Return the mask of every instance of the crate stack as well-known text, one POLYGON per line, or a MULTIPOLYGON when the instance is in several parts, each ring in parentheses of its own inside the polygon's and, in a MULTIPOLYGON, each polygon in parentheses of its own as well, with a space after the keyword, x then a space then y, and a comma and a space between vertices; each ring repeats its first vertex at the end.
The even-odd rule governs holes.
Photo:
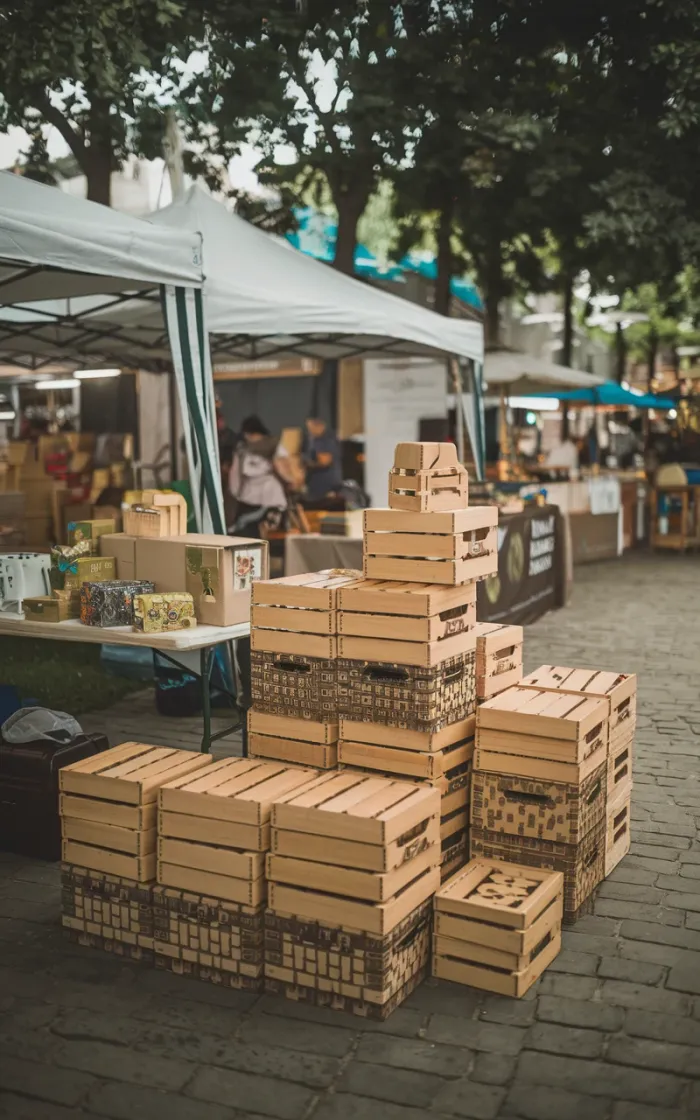
POLYGON ((253 706, 248 715, 249 753, 251 757, 271 759, 326 769, 337 768, 338 758, 337 654, 338 650, 337 607, 340 589, 357 579, 359 572, 330 570, 273 580, 259 580, 254 583, 251 622, 251 669, 253 706))
POLYGON ((429 959, 433 896, 440 882, 439 793, 431 787, 353 772, 324 773, 295 795, 272 805, 272 849, 267 859, 268 907, 265 919, 265 988, 289 998, 351 1011, 365 1017, 385 1019, 424 977, 429 959))
POLYGON ((564 874, 564 912, 571 920, 605 875, 605 848, 609 705, 602 697, 516 686, 479 705, 477 720, 477 743, 471 805, 471 855, 560 871, 564 874))
POLYGON ((479 702, 489 699, 508 688, 520 682, 523 674, 523 626, 488 623, 478 623, 476 629, 476 694, 479 702))
POLYGON ((465 869, 440 888, 434 899, 433 976, 516 998, 522 997, 560 951, 563 907, 563 880, 562 873, 517 866, 488 859, 473 859, 465 869))
POLYGON ((463 864, 467 857, 469 784, 474 746, 476 695, 476 581, 497 571, 497 507, 468 507, 467 477, 451 444, 398 444, 389 481, 389 509, 365 511, 364 579, 339 590, 338 682, 340 717, 339 764, 431 784, 441 792, 441 840, 444 877, 463 864))
POLYGON ((521 681, 524 686, 553 691, 559 694, 573 694, 602 699, 608 706, 608 750, 607 754, 605 872, 606 877, 629 851, 632 779, 633 742, 636 723, 637 675, 545 665, 521 681))
POLYGON ((174 778, 193 775, 212 764, 209 756, 137 743, 127 743, 62 768, 59 777, 62 842, 62 923, 68 937, 82 944, 152 962, 153 952, 153 885, 155 880, 157 837, 157 798, 160 787, 174 778))
POLYGON ((159 793, 157 883, 154 892, 155 967, 236 988, 258 990, 262 987, 264 914, 267 892, 264 861, 270 846, 270 820, 272 803, 282 801, 304 789, 318 772, 273 762, 249 759, 227 759, 211 764, 203 774, 186 774, 164 786, 159 793))

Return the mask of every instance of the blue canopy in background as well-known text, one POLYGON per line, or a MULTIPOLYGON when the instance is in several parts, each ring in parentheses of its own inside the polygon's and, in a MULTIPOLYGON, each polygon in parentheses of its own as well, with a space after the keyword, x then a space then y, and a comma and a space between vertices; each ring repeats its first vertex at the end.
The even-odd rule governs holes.
POLYGON ((645 409, 669 410, 676 407, 676 402, 668 397, 658 397, 652 394, 646 394, 627 389, 616 382, 606 382, 596 387, 559 392, 555 391, 537 394, 532 394, 533 399, 540 397, 555 397, 560 400, 572 403, 618 407, 633 407, 645 409))

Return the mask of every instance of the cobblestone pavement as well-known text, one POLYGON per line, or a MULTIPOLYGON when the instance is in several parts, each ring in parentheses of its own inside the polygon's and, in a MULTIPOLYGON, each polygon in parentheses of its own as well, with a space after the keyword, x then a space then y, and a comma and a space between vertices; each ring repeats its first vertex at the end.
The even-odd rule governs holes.
POLYGON ((477 1120, 677 1120, 700 1115, 700 698, 697 685, 700 655, 700 565, 696 559, 640 557, 578 569, 573 605, 539 622, 525 635, 528 668, 544 662, 618 668, 639 673, 640 697, 635 774, 633 850, 599 891, 594 912, 565 934, 563 951, 534 989, 520 1002, 428 980, 381 1026, 341 1014, 307 1009, 276 998, 249 996, 139 968, 63 943, 58 926, 59 876, 54 866, 2 856, 0 879, 0 1116, 13 1120, 74 1120, 91 1117, 137 1120, 233 1120, 238 1117, 271 1117, 280 1120, 416 1120, 423 1117, 465 1117, 477 1120))

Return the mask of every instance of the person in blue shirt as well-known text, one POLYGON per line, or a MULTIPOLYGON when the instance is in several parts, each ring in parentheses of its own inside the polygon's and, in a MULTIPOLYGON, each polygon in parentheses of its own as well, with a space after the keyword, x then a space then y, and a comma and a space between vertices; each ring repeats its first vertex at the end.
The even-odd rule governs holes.
POLYGON ((312 417, 306 420, 307 434, 305 456, 305 463, 307 474, 307 496, 315 501, 340 490, 343 480, 342 474, 340 444, 336 436, 321 418, 312 417))

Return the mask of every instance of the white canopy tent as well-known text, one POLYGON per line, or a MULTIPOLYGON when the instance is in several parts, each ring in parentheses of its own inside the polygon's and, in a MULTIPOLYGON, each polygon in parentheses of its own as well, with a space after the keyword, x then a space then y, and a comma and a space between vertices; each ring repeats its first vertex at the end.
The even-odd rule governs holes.
POLYGON ((159 328, 176 376, 191 474, 192 493, 198 524, 207 530, 223 531, 223 505, 216 453, 213 387, 202 300, 202 237, 196 230, 163 230, 162 228, 12 174, 0 173, 0 358, 27 365, 111 349, 112 339, 117 336, 123 351, 129 344, 119 314, 136 299, 159 316, 159 328))
POLYGON ((524 396, 529 394, 550 391, 555 395, 554 389, 591 388, 604 382, 604 378, 578 370, 545 361, 521 351, 505 349, 497 349, 486 353, 484 361, 484 380, 486 391, 495 388, 506 391, 510 395, 524 396))

